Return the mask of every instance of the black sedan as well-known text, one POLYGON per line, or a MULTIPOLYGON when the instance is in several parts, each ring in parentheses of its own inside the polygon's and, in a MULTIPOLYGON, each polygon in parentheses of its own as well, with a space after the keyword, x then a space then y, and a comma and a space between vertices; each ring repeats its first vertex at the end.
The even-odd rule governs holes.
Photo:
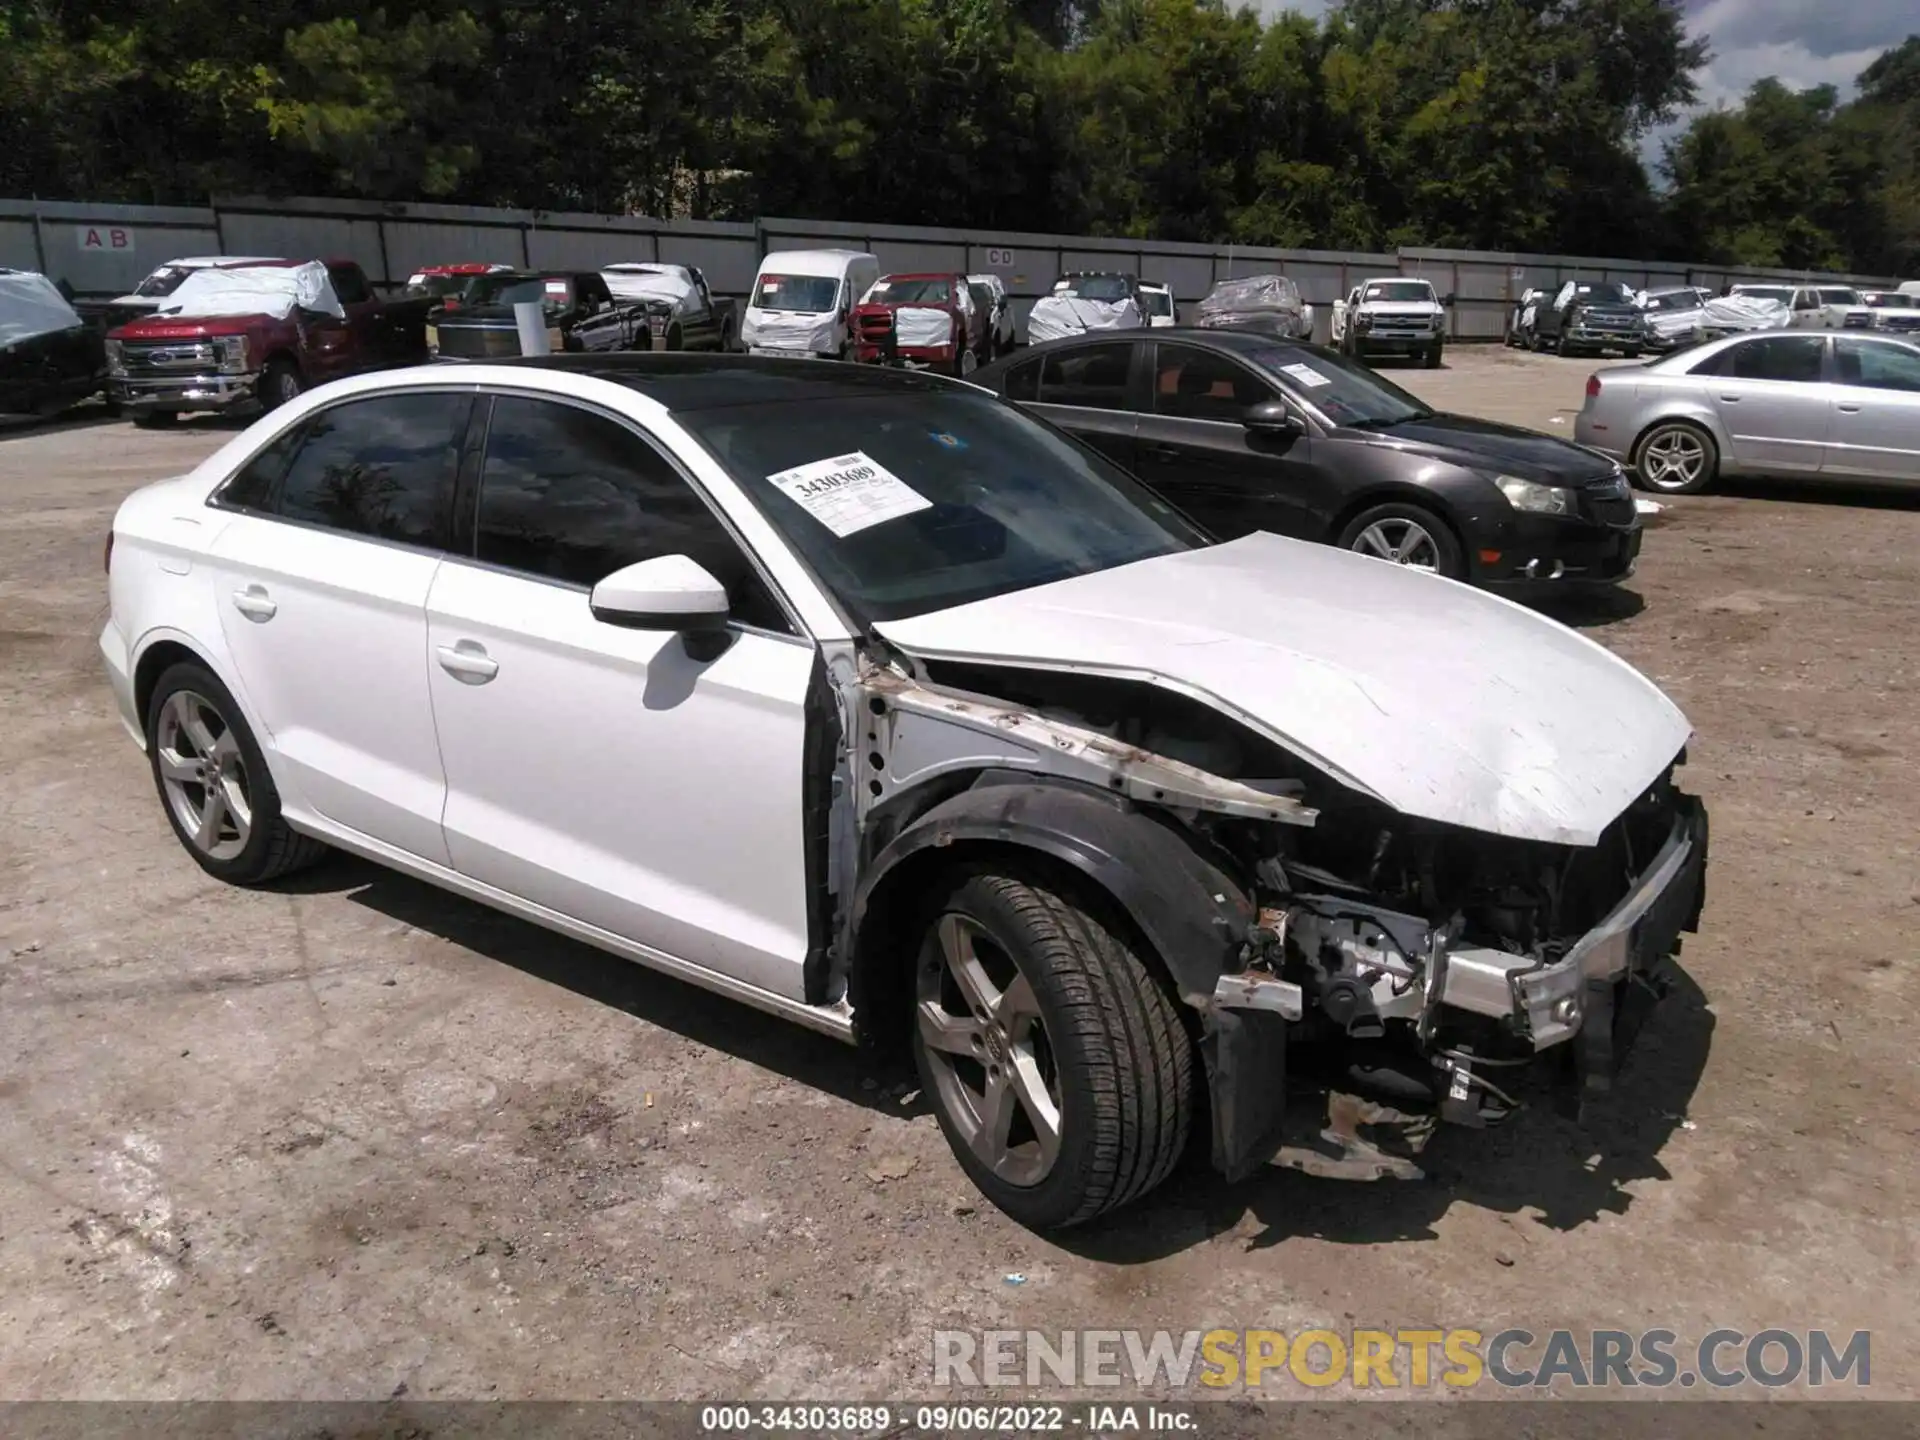
POLYGON ((1109 456, 1223 540, 1260 530, 1333 544, 1494 589, 1522 590, 1619 581, 1633 572, 1642 534, 1635 504, 1620 466, 1597 452, 1521 428, 1434 411, 1383 377, 1322 347, 1263 334, 1166 329, 1071 338, 1035 347, 977 371, 972 380, 1022 404, 1109 456))
POLYGON ((428 319, 428 349, 439 357, 451 359, 500 358, 522 354, 514 305, 537 302, 543 306, 550 352, 600 352, 650 347, 651 339, 645 304, 616 299, 598 272, 550 272, 500 271, 474 277, 463 293, 457 308, 437 308, 428 319))

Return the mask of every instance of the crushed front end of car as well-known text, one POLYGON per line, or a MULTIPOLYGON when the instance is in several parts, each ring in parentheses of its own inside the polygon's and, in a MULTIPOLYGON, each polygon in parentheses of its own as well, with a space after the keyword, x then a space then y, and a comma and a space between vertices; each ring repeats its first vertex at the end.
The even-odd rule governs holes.
MULTIPOLYGON (((1493 1126, 1543 1087, 1577 1110, 1606 1092, 1641 1020, 1664 991, 1663 965, 1700 918, 1707 856, 1707 812, 1673 780, 1685 751, 1588 846, 1496 835, 1406 815, 1349 788, 1218 710, 1148 682, 982 664, 920 663, 900 654, 864 658, 843 693, 845 722, 864 738, 846 748, 835 833, 839 892, 857 897, 845 917, 856 928, 891 869, 917 852, 953 854, 968 845, 1018 843, 1077 868, 1115 898, 1164 962, 1169 982, 1188 1008, 1208 1079, 1214 1168, 1237 1179, 1273 1161, 1337 1179, 1416 1178, 1416 1157, 1440 1123, 1493 1126)), ((854 980, 855 1010, 874 1004, 854 980)))

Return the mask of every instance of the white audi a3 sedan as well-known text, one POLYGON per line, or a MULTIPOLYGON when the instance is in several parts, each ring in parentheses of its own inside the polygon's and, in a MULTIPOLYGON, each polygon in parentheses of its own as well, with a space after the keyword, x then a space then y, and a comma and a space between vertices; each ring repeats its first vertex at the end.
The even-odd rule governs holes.
POLYGON ((1216 1168, 1236 1178, 1272 1160, 1359 1179, 1407 1173, 1437 1119, 1484 1126, 1511 1111, 1522 1067, 1569 1078, 1576 1097, 1604 1090, 1640 1007, 1701 910, 1707 841, 1704 809, 1674 785, 1689 725, 1653 685, 1612 654, 1551 620, 1442 578, 1260 533, 1220 545, 1093 450, 974 386, 892 369, 684 354, 415 368, 322 386, 264 418, 187 475, 139 490, 117 512, 108 553, 112 613, 100 640, 115 698, 182 846, 213 877, 258 886, 341 848, 842 1039, 908 1045, 957 1160, 994 1203, 1035 1228, 1085 1222, 1159 1184, 1200 1128, 1216 1168), (1318 1138, 1289 1146, 1280 1126, 1288 1088, 1329 1112, 1318 1138), (1376 1148, 1355 1119, 1399 1124, 1404 1148, 1376 1148))

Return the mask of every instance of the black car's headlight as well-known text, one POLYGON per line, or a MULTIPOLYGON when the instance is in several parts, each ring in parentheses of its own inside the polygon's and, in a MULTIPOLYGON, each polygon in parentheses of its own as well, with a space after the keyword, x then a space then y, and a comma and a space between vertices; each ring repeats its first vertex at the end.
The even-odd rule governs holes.
POLYGON ((1573 515, 1577 509, 1574 492, 1571 488, 1550 485, 1507 475, 1492 476, 1495 485, 1515 509, 1531 513, 1554 515, 1573 515))

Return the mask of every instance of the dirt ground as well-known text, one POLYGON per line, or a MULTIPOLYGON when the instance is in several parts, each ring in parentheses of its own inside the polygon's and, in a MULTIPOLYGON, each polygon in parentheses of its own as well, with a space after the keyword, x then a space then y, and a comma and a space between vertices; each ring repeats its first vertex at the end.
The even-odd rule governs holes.
MULTIPOLYGON (((116 502, 140 483, 183 470, 232 433, 213 423, 157 434, 85 420, 0 436, 0 990, 0 1397, 17 1398, 897 1397, 930 1393, 932 1329, 1554 1327, 1871 1329, 1874 1396, 1920 1397, 1915 1290, 1920 901, 1920 501, 1852 490, 1757 485, 1671 504, 1649 533, 1640 572, 1616 604, 1567 616, 1664 685, 1698 728, 1685 779, 1712 807, 1714 848, 1705 921, 1683 956, 1691 983, 1658 1013, 1629 1061, 1614 1117, 1591 1132, 1531 1110, 1500 1131, 1443 1135, 1429 1182, 1352 1186, 1276 1171, 1231 1188, 1196 1170, 1105 1226, 1056 1243, 1022 1231, 976 1199, 904 1074, 869 1074, 856 1052, 356 861, 338 860, 278 891, 225 890, 203 876, 169 835, 142 758, 116 722, 94 643, 106 605, 100 552, 116 502)), ((1444 370, 1395 376, 1436 404, 1568 434, 1589 363, 1460 348, 1444 370)))

